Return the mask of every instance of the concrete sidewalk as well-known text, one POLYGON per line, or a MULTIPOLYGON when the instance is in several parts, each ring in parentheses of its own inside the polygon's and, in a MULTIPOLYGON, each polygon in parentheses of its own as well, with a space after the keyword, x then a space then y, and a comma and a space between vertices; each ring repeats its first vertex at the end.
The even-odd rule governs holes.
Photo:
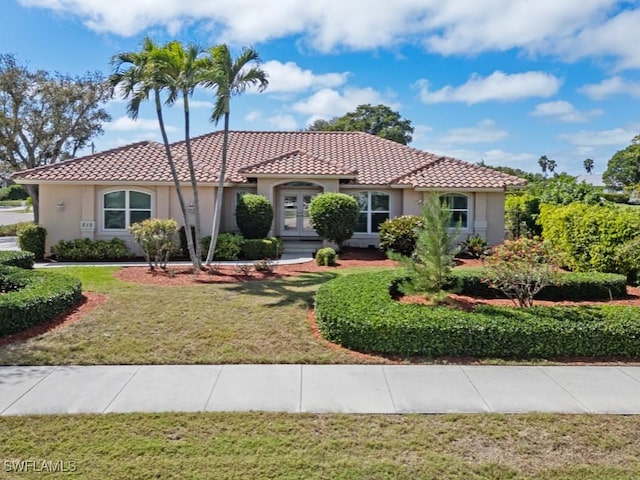
POLYGON ((364 413, 469 413, 492 412, 512 413, 537 412, 640 414, 640 366, 520 366, 366 365, 222 365, 152 366, 84 366, 0 367, 0 415, 132 412, 254 411, 364 413))

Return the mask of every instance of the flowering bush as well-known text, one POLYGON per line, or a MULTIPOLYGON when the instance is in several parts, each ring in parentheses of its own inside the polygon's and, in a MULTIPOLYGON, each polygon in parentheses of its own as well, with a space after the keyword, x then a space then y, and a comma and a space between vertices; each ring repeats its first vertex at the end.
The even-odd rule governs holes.
POLYGON ((151 269, 160 268, 165 269, 171 254, 178 250, 178 245, 176 240, 178 228, 176 221, 172 219, 147 219, 141 222, 133 224, 129 229, 135 240, 140 246, 151 269))
POLYGON ((521 237, 515 240, 508 240, 494 249, 493 255, 487 258, 482 280, 491 287, 501 291, 519 307, 531 307, 535 296, 541 289, 555 281, 557 274, 557 268, 554 255, 549 246, 536 238, 521 237))

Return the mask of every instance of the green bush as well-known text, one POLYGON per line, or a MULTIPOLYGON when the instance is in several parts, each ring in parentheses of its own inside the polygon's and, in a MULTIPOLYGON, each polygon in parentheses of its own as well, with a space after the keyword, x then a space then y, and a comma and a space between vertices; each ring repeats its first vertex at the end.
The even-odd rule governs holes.
MULTIPOLYGON (((224 261, 233 261, 238 259, 245 241, 244 237, 240 235, 232 233, 220 233, 218 237, 213 257, 213 260, 224 261)), ((211 236, 206 236, 201 241, 202 249, 203 253, 208 252, 211 240, 211 236)))
POLYGON ((477 234, 469 235, 466 240, 460 243, 460 251, 458 255, 469 258, 481 258, 491 253, 491 247, 486 239, 477 234))
POLYGON ((33 270, 27 270, 16 267, 0 266, 0 319, 0 336, 19 332, 29 327, 51 320, 57 315, 64 312, 80 303, 82 299, 81 281, 76 278, 51 271, 33 270))
POLYGON ((540 200, 537 196, 527 193, 508 193, 505 198, 505 229, 509 238, 518 238, 522 236, 527 237, 541 235, 541 228, 536 222, 538 216, 540 212, 540 200))
POLYGON ((6 187, 0 188, 0 201, 11 200, 26 200, 29 196, 29 195, 23 185, 15 184, 6 187))
POLYGON ((35 261, 35 256, 32 252, 22 251, 0 251, 0 265, 9 266, 19 267, 25 269, 32 269, 35 261))
POLYGON ((4 225, 0 225, 0 237, 13 236, 17 236, 18 230, 29 225, 34 225, 34 222, 30 221, 26 222, 19 222, 14 224, 4 225))
POLYGON ((330 247, 320 248, 316 253, 315 260, 317 265, 322 266, 336 266, 337 255, 334 249, 330 247))
POLYGON ((276 237, 269 237, 271 238, 259 239, 246 239, 242 245, 241 256, 248 260, 275 259, 279 258, 282 254, 284 246, 282 240, 276 237))
POLYGON ((243 236, 248 239, 260 239, 267 236, 272 226, 274 214, 272 205, 266 197, 262 195, 250 194, 245 194, 238 200, 236 208, 236 222, 243 236))
POLYGON ((409 215, 405 215, 395 218, 386 220, 381 224, 379 233, 380 249, 385 252, 390 251, 410 257, 415 249, 418 236, 418 230, 425 227, 424 219, 420 216, 409 215))
MULTIPOLYGON (((557 301, 561 300, 572 301, 595 300, 606 300, 625 297, 627 293, 625 276, 617 274, 592 272, 563 272, 554 278, 553 282, 542 289, 536 296, 536 300, 548 300, 557 301)), ((448 287, 464 295, 485 298, 506 298, 500 291, 492 288, 482 280, 485 275, 481 266, 476 268, 462 268, 452 270, 449 276, 448 287)))
POLYGON ((543 229, 543 237, 559 252, 561 263, 573 271, 597 271, 615 273, 625 273, 616 262, 616 254, 619 247, 637 236, 640 229, 640 210, 611 204, 603 205, 588 205, 581 203, 573 203, 565 206, 555 205, 542 205, 538 221, 543 229))
POLYGON ((360 351, 396 355, 421 355, 430 357, 451 356, 467 356, 497 358, 550 358, 566 356, 611 357, 640 357, 640 321, 637 308, 614 306, 590 307, 535 307, 527 309, 504 307, 482 306, 471 312, 439 306, 424 306, 394 302, 389 295, 389 286, 399 273, 395 270, 340 276, 322 285, 318 291, 315 300, 317 322, 324 337, 345 347, 360 351))
POLYGON ((640 273, 640 235, 626 242, 618 247, 615 252, 615 262, 617 266, 617 271, 627 276, 627 282, 631 284, 635 284, 638 282, 640 273))
POLYGON ((141 248, 148 263, 150 268, 165 268, 171 255, 177 251, 178 247, 176 239, 178 227, 176 221, 172 219, 160 219, 150 218, 134 224, 129 228, 136 242, 141 248))
POLYGON ((350 239, 353 235, 360 213, 360 208, 356 200, 352 197, 346 194, 329 192, 320 194, 314 197, 311 202, 309 208, 309 212, 311 223, 318 234, 322 238, 336 243, 340 249, 344 241, 350 239))
POLYGON ((124 240, 117 238, 113 238, 110 240, 99 240, 95 241, 86 238, 67 241, 63 240, 59 241, 54 247, 54 251, 58 261, 84 262, 89 261, 115 261, 128 259, 133 256, 129 250, 124 240))
POLYGON ((46 236, 47 233, 45 228, 39 225, 33 224, 28 224, 20 227, 17 232, 18 240, 18 245, 21 250, 32 252, 37 260, 43 260, 45 252, 46 236))

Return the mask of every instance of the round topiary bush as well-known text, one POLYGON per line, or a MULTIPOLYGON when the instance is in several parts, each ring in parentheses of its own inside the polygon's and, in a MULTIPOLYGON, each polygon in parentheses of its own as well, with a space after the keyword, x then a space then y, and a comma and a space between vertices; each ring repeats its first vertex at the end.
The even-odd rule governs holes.
POLYGON ((24 251, 29 251, 35 255, 36 260, 43 260, 45 252, 46 236, 47 232, 45 228, 36 224, 25 224, 19 228, 17 232, 19 248, 24 251))
POLYGON ((410 257, 415 249, 418 236, 418 230, 425 227, 424 218, 420 216, 408 215, 404 215, 396 218, 385 220, 381 225, 379 234, 380 236, 380 249, 385 252, 390 251, 398 253, 410 257))
POLYGON ((236 222, 243 236, 247 239, 254 239, 265 238, 268 234, 272 225, 274 214, 272 205, 267 198, 261 195, 251 194, 244 194, 238 201, 236 208, 236 222))
POLYGON ((330 192, 320 194, 314 197, 309 206, 309 212, 312 225, 316 231, 322 238, 336 243, 340 249, 343 242, 352 237, 360 214, 360 208, 356 200, 347 194, 330 192))

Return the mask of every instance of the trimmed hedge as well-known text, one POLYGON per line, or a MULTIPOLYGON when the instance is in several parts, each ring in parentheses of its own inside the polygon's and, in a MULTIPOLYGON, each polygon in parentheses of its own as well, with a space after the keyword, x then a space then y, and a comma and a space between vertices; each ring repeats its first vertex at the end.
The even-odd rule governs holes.
POLYGON ((440 306, 424 306, 395 302, 389 295, 389 286, 401 273, 396 270, 340 276, 322 285, 315 298, 317 324, 325 338, 354 350, 396 355, 451 356, 466 356, 500 358, 548 358, 568 356, 617 357, 640 357, 640 309, 633 307, 608 306, 590 307, 536 307, 524 309, 489 306, 478 307, 473 313, 440 306))
POLYGON ((47 232, 45 228, 36 224, 25 224, 17 230, 17 242, 20 249, 24 251, 29 251, 34 253, 36 259, 40 260, 44 259, 45 252, 46 236, 47 232))
MULTIPOLYGON (((550 300, 554 301, 563 300, 573 301, 588 300, 608 300, 614 298, 621 298, 627 295, 625 275, 595 272, 567 272, 561 274, 557 282, 542 289, 534 299, 539 300, 550 300)), ((452 270, 450 274, 450 287, 459 289, 459 293, 467 295, 485 298, 505 298, 501 291, 492 288, 481 281, 483 268, 461 268, 452 270)))
POLYGON ((27 270, 16 267, 0 266, 0 322, 0 336, 16 333, 38 324, 51 320, 57 315, 79 304, 82 299, 82 287, 79 279, 52 271, 32 270, 27 270))
POLYGON ((129 250, 124 240, 115 237, 110 240, 93 240, 85 238, 67 241, 63 240, 59 241, 54 247, 57 261, 69 261, 73 262, 94 261, 116 261, 129 259, 134 256, 129 250))
POLYGON ((245 240, 242 246, 241 255, 244 259, 250 260, 275 259, 280 258, 283 252, 284 245, 282 240, 276 237, 270 237, 272 238, 258 239, 245 239, 245 240))
POLYGON ((19 267, 25 269, 32 269, 35 261, 35 256, 32 252, 22 251, 0 251, 0 265, 9 266, 19 267))

